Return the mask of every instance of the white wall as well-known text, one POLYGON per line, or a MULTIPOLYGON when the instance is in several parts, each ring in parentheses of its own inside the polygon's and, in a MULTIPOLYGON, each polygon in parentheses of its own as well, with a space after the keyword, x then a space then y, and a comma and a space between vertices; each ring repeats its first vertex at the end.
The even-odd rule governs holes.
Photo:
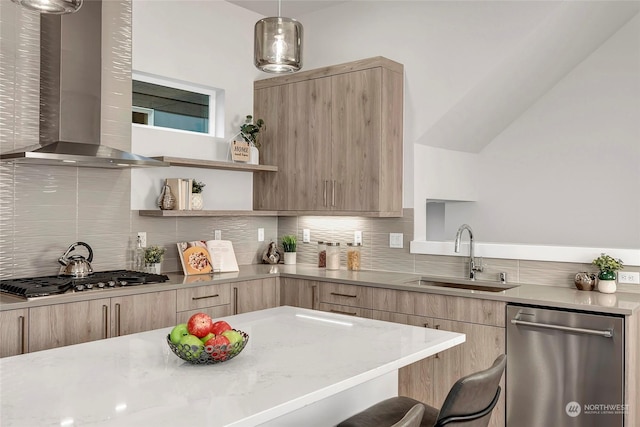
MULTIPOLYGON (((640 259, 640 197, 628 197, 638 193, 639 135, 638 76, 640 72, 638 17, 625 25, 638 11, 638 2, 415 2, 407 1, 383 2, 368 1, 347 3, 300 17, 305 27, 305 69, 376 55, 384 55, 405 65, 405 147, 404 206, 416 208, 416 233, 427 229, 422 222, 426 194, 434 190, 436 198, 455 199, 468 188, 477 187, 477 202, 447 204, 445 234, 453 239, 457 226, 466 221, 473 226, 479 241, 633 249, 634 259, 640 259), (425 173, 418 168, 430 165, 432 150, 419 149, 422 144, 472 152, 477 173, 446 195, 423 181, 425 173), (535 76, 556 65, 549 59, 573 57, 540 85, 535 76), (604 208, 598 201, 602 194, 615 194, 620 200, 604 208), (527 103, 519 102, 520 96, 505 96, 512 90, 527 96, 527 103), (551 28, 560 38, 548 38, 551 28), (521 54, 535 47, 534 56, 521 54), (540 67, 529 71, 523 64, 540 67), (577 40, 570 36, 580 30, 577 40), (466 126, 479 132, 466 132, 466 126)), ((440 167, 454 174, 469 158, 454 152, 440 167)), ((440 179, 441 191, 452 184, 446 179, 440 179)))
MULTIPOLYGON (((134 126, 132 134, 132 152, 144 155, 162 155, 213 160, 227 160, 226 141, 235 134, 246 115, 253 112, 253 81, 263 75, 253 66, 253 26, 262 16, 222 0, 196 1, 189 0, 171 1, 133 0, 133 70, 224 90, 224 137, 218 138, 184 132, 166 131, 134 126)), ((131 210, 154 209, 164 177, 195 177, 208 185, 203 193, 205 209, 252 209, 252 173, 171 167, 159 169, 132 169, 131 210)))

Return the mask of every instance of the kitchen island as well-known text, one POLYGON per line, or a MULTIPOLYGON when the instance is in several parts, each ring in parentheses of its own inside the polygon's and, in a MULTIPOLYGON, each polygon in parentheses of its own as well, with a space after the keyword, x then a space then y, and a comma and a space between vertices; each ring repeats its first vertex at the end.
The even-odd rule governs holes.
POLYGON ((331 426, 377 401, 397 394, 397 370, 402 367, 464 342, 463 334, 283 306, 224 318, 235 328, 247 332, 251 338, 242 353, 230 361, 214 365, 192 365, 173 355, 166 342, 168 328, 0 359, 1 425, 14 426, 54 425, 59 426, 117 426, 148 425, 160 426, 195 425, 222 426, 331 426))

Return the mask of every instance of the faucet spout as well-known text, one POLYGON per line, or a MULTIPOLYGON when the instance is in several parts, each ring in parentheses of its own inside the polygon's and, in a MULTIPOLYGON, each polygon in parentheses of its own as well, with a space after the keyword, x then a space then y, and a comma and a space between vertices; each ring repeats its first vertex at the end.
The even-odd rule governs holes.
POLYGON ((469 261, 469 279, 475 280, 477 272, 482 272, 483 268, 481 264, 477 264, 475 259, 474 252, 474 241, 473 232, 471 228, 468 224, 462 224, 458 229, 456 235, 454 247, 454 251, 459 254, 460 250, 460 243, 462 235, 465 230, 468 231, 469 236, 470 240, 469 261))

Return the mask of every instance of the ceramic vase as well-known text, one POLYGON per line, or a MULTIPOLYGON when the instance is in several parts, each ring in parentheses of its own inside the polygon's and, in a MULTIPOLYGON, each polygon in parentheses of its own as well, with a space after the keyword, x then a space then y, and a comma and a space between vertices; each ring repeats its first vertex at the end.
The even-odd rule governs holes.
POLYGON ((176 200, 170 189, 169 185, 164 185, 159 201, 159 205, 160 209, 165 210, 173 210, 175 207, 176 200))
POLYGON ((258 148, 252 145, 250 147, 250 159, 248 163, 251 164, 258 165, 259 163, 259 152, 258 148))
POLYGON ((192 210, 202 210, 203 208, 203 197, 202 193, 192 193, 191 196, 191 206, 192 210))
POLYGON ((296 252, 284 252, 284 264, 287 265, 291 265, 296 264, 296 252))
POLYGON ((147 271, 148 273, 157 274, 161 274, 161 263, 153 263, 151 264, 147 264, 147 271))
POLYGON ((609 294, 615 293, 617 288, 616 284, 616 280, 603 280, 599 279, 598 282, 598 291, 602 293, 609 294))

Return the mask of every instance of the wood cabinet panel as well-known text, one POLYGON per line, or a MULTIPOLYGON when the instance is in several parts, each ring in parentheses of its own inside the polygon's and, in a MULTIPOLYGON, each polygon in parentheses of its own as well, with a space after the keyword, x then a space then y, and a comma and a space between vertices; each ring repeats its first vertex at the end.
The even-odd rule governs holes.
POLYGON ((0 357, 12 356, 28 352, 28 344, 29 322, 28 309, 18 309, 14 310, 4 311, 0 312, 0 357))
POLYGON ((102 299, 36 307, 29 309, 29 348, 30 352, 93 341, 110 337, 109 314, 110 300, 107 298, 102 299))
POLYGON ((190 310, 197 310, 202 308, 220 305, 230 304, 231 298, 230 283, 216 284, 192 288, 179 289, 176 296, 177 300, 177 311, 180 312, 190 310))
POLYGON ((254 82, 254 115, 265 119, 267 130, 264 135, 264 162, 278 167, 278 173, 254 175, 254 210, 271 209, 286 213, 309 214, 333 214, 377 216, 402 216, 402 150, 403 78, 402 65, 382 58, 375 58, 368 67, 325 67, 322 72, 307 74, 308 78, 291 79, 285 76, 254 82))
POLYGON ((338 283, 324 282, 320 282, 320 302, 325 303, 343 305, 355 307, 372 308, 372 292, 370 287, 351 285, 338 283))
POLYGON ((201 312, 205 313, 212 317, 214 320, 218 318, 232 315, 232 308, 231 304, 227 304, 223 305, 220 305, 208 307, 203 307, 195 310, 183 311, 177 313, 176 318, 176 324, 187 323, 190 317, 195 314, 201 312))
POLYGON ((276 307, 279 302, 279 290, 277 287, 277 283, 275 278, 264 279, 242 282, 236 282, 232 284, 234 314, 238 314, 253 311, 276 307))
POLYGON ((371 310, 366 309, 358 307, 334 304, 322 303, 322 302, 318 304, 318 310, 351 316, 358 317, 372 318, 371 310))
POLYGON ((288 278, 280 278, 280 305, 286 305, 303 308, 313 309, 317 307, 319 290, 319 282, 315 281, 304 280, 288 278))
POLYGON ((171 291, 166 291, 111 298, 111 336, 119 336, 161 328, 176 325, 176 290, 171 291))

